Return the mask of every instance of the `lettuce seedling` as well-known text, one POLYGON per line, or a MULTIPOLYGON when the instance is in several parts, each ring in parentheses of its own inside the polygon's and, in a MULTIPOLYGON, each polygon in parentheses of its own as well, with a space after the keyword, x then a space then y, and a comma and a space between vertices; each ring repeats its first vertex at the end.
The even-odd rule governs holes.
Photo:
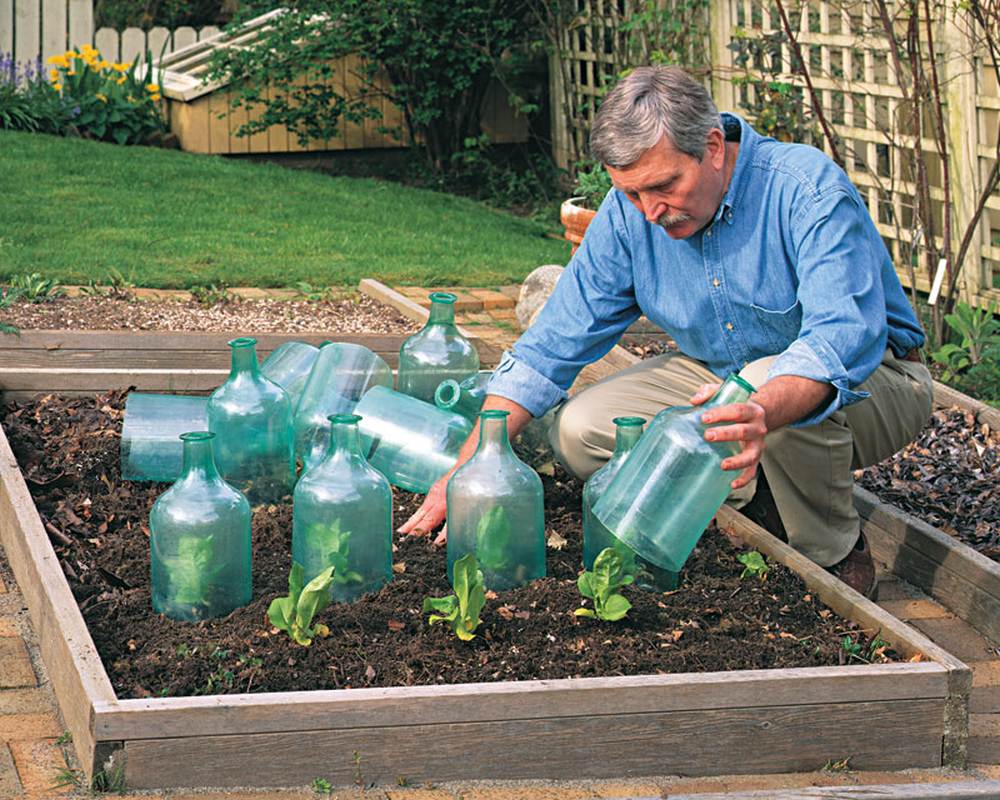
POLYGON ((289 596, 274 599, 268 609, 268 618, 273 626, 288 633, 295 642, 303 646, 309 646, 316 635, 324 637, 330 634, 328 627, 321 624, 312 625, 313 617, 330 603, 329 589, 333 581, 334 567, 327 567, 308 583, 304 585, 304 568, 294 561, 289 577, 289 596))
POLYGON ((575 615, 596 618, 607 621, 616 621, 624 618, 632 604, 616 590, 635 582, 634 563, 633 570, 627 569, 619 552, 613 546, 602 550, 595 558, 592 571, 585 571, 578 577, 578 589, 583 596, 593 601, 594 609, 582 607, 575 610, 575 615))
POLYGON ((328 524, 315 524, 309 527, 307 538, 320 553, 324 554, 327 563, 334 568, 333 577, 333 583, 342 585, 363 582, 363 576, 359 573, 349 569, 348 558, 351 532, 340 530, 340 520, 335 520, 328 524))
POLYGON ((204 606, 209 604, 208 592, 223 569, 223 564, 214 563, 213 539, 197 536, 184 536, 179 539, 177 545, 177 557, 165 560, 170 586, 173 594, 172 605, 179 606, 204 606))
POLYGON ((764 580, 770 568, 763 556, 760 552, 755 550, 737 555, 737 560, 745 566, 739 578, 743 579, 752 576, 756 576, 764 580))
POLYGON ((500 505, 494 505, 480 519, 476 527, 476 554, 483 567, 491 572, 500 572, 507 566, 511 529, 510 522, 504 507, 500 505))
POLYGON ((425 613, 433 611, 441 613, 429 616, 428 625, 443 621, 449 624, 460 640, 468 641, 476 637, 474 632, 480 623, 480 613, 485 604, 485 588, 483 575, 479 568, 475 555, 469 553, 455 561, 453 568, 453 582, 454 594, 440 598, 424 598, 423 609, 425 613))

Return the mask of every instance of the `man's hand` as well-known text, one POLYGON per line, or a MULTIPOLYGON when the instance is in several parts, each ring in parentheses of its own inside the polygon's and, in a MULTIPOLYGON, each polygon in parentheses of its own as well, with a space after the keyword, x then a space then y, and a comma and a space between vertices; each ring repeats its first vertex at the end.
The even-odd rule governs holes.
MULTIPOLYGON (((745 402, 711 408, 703 413, 701 419, 703 424, 735 423, 711 428, 705 431, 705 439, 712 442, 735 441, 740 443, 741 452, 722 461, 722 469, 729 471, 741 470, 740 475, 730 483, 735 490, 746 485, 755 478, 757 466, 764 449, 764 438, 768 432, 765 409, 752 399, 745 402)), ((718 390, 721 384, 703 384, 690 400, 693 405, 700 405, 712 397, 718 390)))
MULTIPOLYGON (((457 469, 472 457, 478 447, 479 437, 479 423, 478 420, 461 448, 455 466, 432 486, 420 508, 397 531, 402 534, 428 535, 445 521, 447 509, 446 489, 448 481, 457 469)), ((507 425, 509 438, 513 440, 532 419, 530 412, 511 400, 497 396, 487 395, 484 401, 482 411, 495 409, 509 411, 507 425)), ((434 540, 435 545, 445 544, 447 537, 447 525, 434 540)))

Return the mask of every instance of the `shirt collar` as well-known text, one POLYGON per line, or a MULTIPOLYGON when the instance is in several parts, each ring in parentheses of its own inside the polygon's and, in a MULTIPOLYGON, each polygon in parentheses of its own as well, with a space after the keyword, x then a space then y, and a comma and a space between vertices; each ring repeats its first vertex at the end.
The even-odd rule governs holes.
POLYGON ((721 115, 723 122, 738 122, 741 128, 741 134, 737 159, 727 191, 715 215, 714 220, 724 219, 727 223, 733 224, 734 210, 738 205, 748 181, 749 166, 760 137, 744 119, 735 114, 724 112, 721 115))

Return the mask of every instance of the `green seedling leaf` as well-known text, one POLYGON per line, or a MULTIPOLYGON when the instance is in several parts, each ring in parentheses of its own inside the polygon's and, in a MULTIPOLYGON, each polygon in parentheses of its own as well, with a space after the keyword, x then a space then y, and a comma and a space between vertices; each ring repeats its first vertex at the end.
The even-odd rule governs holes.
POLYGON ((334 567, 334 583, 343 585, 363 582, 363 576, 357 572, 349 569, 349 551, 351 531, 341 530, 339 519, 327 524, 315 524, 310 527, 307 533, 307 538, 322 555, 330 566, 334 567))
POLYGON ((596 618, 606 621, 616 621, 624 618, 631 607, 631 603, 622 595, 618 593, 619 589, 634 582, 634 555, 631 563, 632 571, 626 569, 621 553, 613 547, 607 547, 596 556, 592 571, 584 571, 578 578, 578 588, 582 596, 592 600, 595 608, 578 608, 573 612, 578 616, 596 618))
POLYGON ((209 603, 208 593, 225 565, 214 563, 214 543, 212 537, 186 536, 178 540, 177 557, 164 560, 169 576, 169 584, 173 593, 172 605, 203 606, 209 603))
POLYGON ((737 560, 745 566, 740 576, 741 579, 756 576, 764 580, 770 568, 763 556, 760 552, 754 550, 746 553, 742 553, 737 556, 737 560))
POLYGON ((289 577, 289 595, 272 601, 268 609, 268 618, 273 626, 286 632, 297 643, 303 646, 309 646, 315 636, 326 636, 330 633, 327 626, 320 624, 312 625, 313 617, 330 603, 329 589, 333 581, 333 567, 328 567, 303 586, 305 569, 299 564, 294 562, 289 577))
POLYGON ((475 556, 470 553, 457 560, 453 566, 453 584, 454 594, 441 598, 425 598, 422 609, 425 613, 433 611, 440 612, 429 617, 428 624, 432 625, 438 622, 447 622, 461 641, 468 641, 476 637, 474 632, 480 623, 480 614, 485 604, 485 586, 483 576, 475 556))
POLYGON ((510 521, 504 506, 496 505, 487 510, 485 514, 480 518, 476 528, 476 555, 483 567, 490 572, 500 572, 507 566, 511 531, 510 521))

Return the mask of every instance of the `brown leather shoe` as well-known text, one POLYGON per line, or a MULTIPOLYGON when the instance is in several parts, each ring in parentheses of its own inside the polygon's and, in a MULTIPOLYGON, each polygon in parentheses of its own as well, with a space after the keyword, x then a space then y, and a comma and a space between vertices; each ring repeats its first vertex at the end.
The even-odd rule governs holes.
POLYGON ((869 599, 874 601, 877 597, 878 586, 874 563, 866 537, 862 532, 855 545, 845 558, 826 569, 853 589, 869 599))

